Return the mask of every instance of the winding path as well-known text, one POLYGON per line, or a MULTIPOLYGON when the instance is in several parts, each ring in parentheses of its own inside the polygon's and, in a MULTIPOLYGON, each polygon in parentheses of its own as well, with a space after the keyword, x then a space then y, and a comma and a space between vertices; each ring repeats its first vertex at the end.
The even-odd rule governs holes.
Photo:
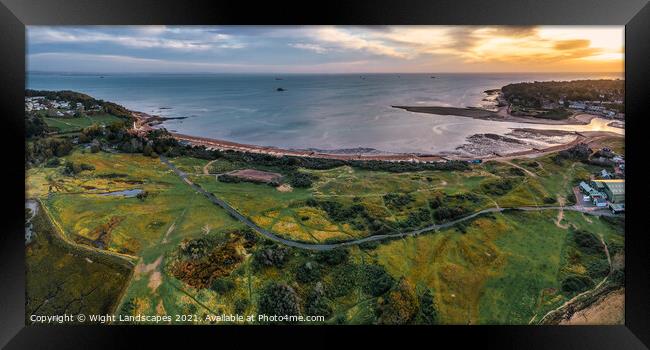
POLYGON ((458 223, 472 219, 483 214, 516 210, 529 211, 556 210, 568 210, 582 212, 586 214, 599 215, 613 215, 607 211, 602 212, 592 211, 581 207, 573 206, 568 207, 554 206, 525 206, 514 208, 506 208, 498 207, 485 209, 449 222, 441 224, 435 224, 421 228, 416 230, 391 234, 375 235, 352 240, 329 244, 307 243, 283 238, 272 232, 259 226, 243 215, 224 201, 191 181, 187 176, 187 174, 179 169, 165 157, 161 155, 160 160, 177 174, 183 181, 189 185, 196 191, 202 194, 214 204, 226 210, 231 216, 265 237, 271 240, 284 245, 301 249, 309 250, 324 251, 346 246, 358 245, 364 243, 396 238, 401 238, 452 227, 458 223))

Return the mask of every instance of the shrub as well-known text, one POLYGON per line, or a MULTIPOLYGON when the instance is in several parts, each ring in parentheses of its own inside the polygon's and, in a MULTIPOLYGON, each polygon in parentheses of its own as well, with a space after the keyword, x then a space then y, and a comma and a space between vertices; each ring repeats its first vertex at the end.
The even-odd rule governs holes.
POLYGON ((364 292, 375 297, 383 294, 392 288, 394 283, 393 279, 385 270, 383 266, 379 265, 364 265, 362 269, 361 279, 361 287, 364 292))
POLYGON ((126 301, 123 304, 121 308, 121 314, 128 315, 132 315, 136 308, 136 304, 134 299, 132 298, 131 298, 126 301))
POLYGON ((213 246, 212 242, 206 238, 196 238, 198 239, 186 240, 182 241, 180 245, 180 250, 181 254, 184 258, 191 259, 195 260, 204 257, 213 246))
POLYGON ((244 247, 248 249, 252 248, 258 241, 259 239, 255 231, 248 227, 246 227, 241 229, 238 231, 233 232, 240 235, 244 238, 245 244, 244 242, 244 247))
POLYGON ((135 196, 142 201, 144 201, 145 198, 148 197, 148 191, 142 191, 140 192, 135 196))
POLYGON ((398 223, 404 229, 413 229, 418 228, 426 224, 431 224, 431 213, 428 208, 425 207, 409 213, 407 219, 398 223))
POLYGON ((571 148, 561 151, 555 156, 561 159, 569 159, 573 160, 584 161, 588 159, 592 152, 588 145, 584 143, 579 143, 571 148))
POLYGON ((512 168, 510 168, 509 171, 510 174, 516 176, 525 176, 525 172, 522 169, 514 167, 512 168))
POLYGON ((171 267, 171 271, 174 277, 195 288, 199 289, 212 287, 213 283, 216 279, 226 277, 231 275, 238 265, 244 258, 239 251, 235 240, 230 240, 224 243, 219 243, 217 237, 211 236, 206 236, 201 238, 183 242, 180 248, 181 252, 180 256, 188 256, 189 258, 176 260, 171 267))
POLYGON ((452 208, 446 207, 442 207, 434 210, 433 215, 437 222, 450 221, 460 217, 467 213, 467 209, 461 206, 452 208))
POLYGON ((332 271, 331 278, 325 286, 325 293, 331 298, 344 296, 350 293, 357 285, 357 275, 356 266, 352 265, 340 265, 332 271))
POLYGON ((142 150, 143 155, 148 156, 150 156, 155 153, 152 146, 150 144, 146 144, 143 148, 143 152, 142 150))
POLYGON ((427 288, 420 298, 420 311, 419 315, 420 323, 429 325, 438 324, 438 319, 437 308, 431 291, 427 288))
POLYGON ((386 205, 392 208, 396 208, 398 209, 405 206, 414 201, 413 196, 408 193, 405 194, 389 193, 385 195, 384 194, 383 199, 386 205))
POLYGON ((305 312, 307 315, 322 316, 327 318, 331 315, 332 311, 330 307, 325 300, 325 296, 322 284, 318 282, 313 289, 308 294, 305 305, 305 312))
POLYGON ((299 306, 300 300, 294 289, 287 285, 274 282, 271 282, 263 288, 259 296, 258 311, 260 314, 271 315, 299 315, 299 306))
POLYGON ((317 281, 320 277, 320 269, 318 265, 314 262, 307 262, 301 265, 296 268, 295 275, 297 281, 303 283, 307 283, 317 281))
POLYGON ((240 177, 234 176, 227 174, 222 174, 217 177, 217 179, 218 181, 226 183, 239 183, 243 180, 240 177))
POLYGON ((25 130, 26 138, 41 136, 47 132, 48 128, 46 124, 43 119, 39 116, 35 115, 27 115, 25 119, 25 130))
POLYGON ((610 281, 615 284, 620 286, 624 286, 625 284, 625 275, 624 270, 613 270, 610 276, 610 281))
POLYGON ((331 266, 338 265, 347 261, 349 254, 348 250, 343 248, 337 248, 335 249, 318 252, 315 257, 318 262, 326 264, 331 266))
POLYGON ((485 193, 490 195, 501 196, 505 194, 511 190, 514 186, 514 181, 510 179, 496 179, 494 180, 489 180, 485 181, 481 184, 481 188, 485 193))
POLYGON ((402 279, 397 285, 395 289, 389 292, 387 296, 379 301, 378 306, 379 315, 378 322, 381 324, 407 324, 413 320, 418 311, 418 301, 415 293, 415 289, 411 283, 404 279, 402 279))
POLYGON ((589 275, 593 278, 602 278, 610 273, 610 266, 607 260, 603 258, 604 259, 600 259, 594 260, 589 262, 586 267, 589 275))
POLYGON ((564 279, 561 283, 561 287, 562 291, 568 294, 578 293, 586 290, 594 285, 593 281, 589 277, 583 276, 573 275, 564 279))
POLYGON ((553 204, 557 201, 552 197, 545 197, 543 200, 544 203, 547 204, 553 204))
POLYGON ((264 266, 268 267, 272 266, 279 267, 283 266, 287 259, 288 259, 289 249, 286 247, 275 244, 257 250, 253 255, 253 260, 254 264, 258 267, 262 267, 264 266))
POLYGON ((431 209, 435 209, 439 208, 442 204, 443 203, 442 198, 440 195, 434 197, 429 200, 429 206, 431 209))
POLYGON ((212 290, 219 294, 225 294, 231 291, 235 288, 235 283, 232 279, 223 277, 214 280, 211 286, 212 290))
POLYGON ((593 234, 589 232, 582 230, 576 230, 573 234, 574 241, 580 251, 589 254, 593 254, 602 252, 603 248, 601 243, 599 239, 593 234))
POLYGON ((242 314, 245 312, 249 305, 249 300, 244 298, 240 298, 235 300, 234 305, 234 310, 236 314, 242 314))
POLYGON ((312 184, 315 179, 315 177, 310 174, 299 172, 296 171, 291 174, 290 179, 290 183, 292 187, 297 188, 306 188, 311 187, 312 184))
POLYGON ((73 176, 81 172, 81 167, 77 164, 74 163, 70 161, 66 161, 64 165, 64 167, 62 171, 64 175, 73 176))
POLYGON ((81 166, 80 167, 81 171, 90 171, 95 170, 95 167, 92 165, 83 163, 79 165, 81 166))
POLYGON ((56 167, 60 165, 61 163, 59 158, 52 158, 44 165, 47 167, 56 167))

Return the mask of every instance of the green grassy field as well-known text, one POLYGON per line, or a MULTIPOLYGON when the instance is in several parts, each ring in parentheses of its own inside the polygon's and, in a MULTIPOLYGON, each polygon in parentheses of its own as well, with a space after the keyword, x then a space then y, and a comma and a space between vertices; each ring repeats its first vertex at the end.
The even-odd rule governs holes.
MULTIPOLYGON (((535 317, 539 317, 566 301, 571 295, 562 294, 560 283, 572 267, 567 260, 567 252, 575 245, 571 240, 570 227, 564 228, 556 225, 557 211, 539 212, 510 212, 496 215, 492 218, 479 218, 468 227, 465 235, 454 229, 413 238, 409 238, 382 245, 373 252, 373 258, 385 267, 396 278, 405 277, 421 287, 433 288, 443 323, 452 324, 527 324, 535 317)), ((580 213, 566 212, 563 222, 603 236, 608 245, 621 243, 622 236, 606 223, 595 217, 589 218, 580 213)), ((604 252, 590 256, 582 256, 572 263, 578 265, 595 260, 606 262, 604 252)))
POLYGON ((575 199, 571 188, 577 185, 580 181, 589 179, 590 174, 598 172, 603 168, 597 167, 578 162, 566 162, 562 164, 557 164, 552 160, 553 155, 548 155, 543 157, 532 160, 519 159, 511 161, 539 176, 536 178, 540 186, 550 195, 555 194, 555 198, 562 198, 568 202, 574 203, 575 199))
POLYGON ((49 128, 56 130, 57 132, 64 133, 79 131, 92 125, 109 125, 116 122, 122 122, 125 120, 109 114, 100 114, 98 115, 64 118, 43 117, 43 119, 49 128))
POLYGON ((139 155, 99 153, 83 153, 76 151, 64 159, 91 165, 96 169, 89 171, 84 171, 73 177, 62 175, 59 169, 45 168, 29 169, 27 186, 29 196, 43 196, 43 201, 50 209, 56 220, 60 222, 68 235, 93 240, 98 239, 98 234, 110 235, 106 249, 129 254, 136 255, 142 250, 158 243, 171 225, 181 217, 187 218, 183 227, 188 231, 199 232, 205 228, 215 228, 234 223, 232 219, 190 188, 157 159, 139 155), (101 195, 104 193, 129 189, 140 189, 146 191, 147 195, 144 199, 133 197, 101 195))
MULTIPOLYGON (((343 208, 361 205, 370 217, 380 221, 386 232, 410 230, 444 220, 436 217, 431 201, 437 198, 442 206, 461 207, 464 215, 483 209, 496 206, 507 207, 545 205, 557 204, 556 192, 569 193, 571 182, 556 178, 556 172, 531 176, 509 164, 489 162, 464 172, 428 171, 401 173, 361 170, 347 166, 326 170, 301 170, 317 178, 309 189, 295 189, 290 192, 282 192, 268 185, 245 183, 225 183, 217 181, 215 176, 193 175, 192 181, 225 200, 259 225, 275 232, 284 237, 307 242, 333 242, 371 235, 369 226, 359 219, 343 220, 338 219, 319 206, 309 205, 308 200, 339 203, 343 208), (407 194, 410 199, 403 205, 393 206, 386 202, 386 195, 407 194), (413 212, 422 212, 419 223, 411 224, 413 212), (503 184, 508 187, 502 190, 492 188, 503 184)), ((173 161, 189 173, 197 174, 207 162, 178 158, 173 161)), ((231 170, 243 166, 221 159, 209 165, 212 172, 231 170), (214 169, 217 162, 219 170, 214 169)), ((245 167, 255 167, 248 163, 245 167)), ((457 217, 463 214, 453 214, 457 217)))
POLYGON ((135 271, 140 271, 142 267, 160 259, 155 268, 135 273, 125 295, 127 299, 132 298, 157 301, 150 311, 154 312, 160 300, 172 300, 164 303, 173 311, 178 299, 185 295, 180 288, 174 287, 181 283, 168 276, 155 277, 163 270, 165 253, 178 245, 181 240, 200 236, 227 228, 237 226, 236 222, 221 210, 190 188, 157 159, 131 154, 87 153, 76 151, 65 160, 93 165, 95 170, 83 172, 74 177, 61 175, 60 168, 33 168, 28 171, 27 182, 28 196, 40 198, 69 237, 82 244, 89 244, 103 234, 107 250, 114 251, 140 257, 141 261, 135 271), (114 196, 103 196, 99 193, 135 188, 144 190, 149 194, 142 200, 134 197, 114 196), (149 287, 152 274, 155 282, 149 287))
MULTIPOLYGON (((255 313, 264 290, 272 281, 290 286, 297 295, 302 313, 313 307, 313 295, 322 293, 321 307, 327 311, 326 323, 364 324, 377 322, 377 306, 385 302, 403 279, 413 286, 417 299, 427 291, 433 294, 440 324, 529 324, 579 292, 563 290, 566 279, 574 277, 597 283, 602 277, 602 266, 608 261, 601 250, 588 251, 576 244, 577 231, 583 230, 606 243, 614 260, 620 260, 624 243, 621 223, 609 223, 599 218, 569 211, 511 212, 476 218, 465 225, 415 237, 347 248, 348 259, 334 263, 316 253, 288 248, 282 261, 260 267, 259 254, 275 247, 259 238, 249 245, 227 233, 244 227, 185 183, 158 159, 137 154, 76 151, 61 159, 94 167, 71 177, 63 174, 62 167, 34 167, 26 170, 27 197, 40 199, 67 236, 78 243, 133 256, 138 260, 136 267, 97 291, 97 299, 89 298, 85 307, 93 311, 116 307, 120 314, 195 314, 197 319, 171 321, 182 323, 206 323, 204 315, 228 313, 255 313), (179 253, 187 244, 209 238, 211 251, 230 243, 239 258, 219 276, 229 281, 226 289, 211 286, 216 279, 210 276, 206 286, 197 286, 177 273, 182 263, 200 263, 202 258, 190 259, 179 253), (380 293, 369 290, 367 266, 384 269, 391 282, 380 293), (145 191, 143 198, 101 195, 107 192, 137 189, 145 191), (304 270, 308 264, 316 270, 304 270)), ((462 216, 489 207, 552 205, 569 198, 571 185, 595 170, 581 163, 556 164, 548 157, 532 160, 512 160, 513 164, 493 162, 473 166, 469 171, 429 171, 401 173, 362 170, 346 166, 327 170, 299 169, 316 177, 310 188, 279 189, 265 184, 219 182, 214 175, 203 175, 207 160, 179 156, 171 160, 196 183, 227 202, 257 224, 289 239, 311 242, 344 241, 373 234, 365 221, 376 220, 393 232, 412 229, 406 226, 414 212, 424 213, 419 225, 444 222, 440 210, 462 207, 462 216), (363 208, 362 215, 349 219, 352 208, 363 208), (530 176, 516 165, 535 173, 530 176)), ((28 250, 33 265, 32 276, 44 264, 61 267, 50 278, 33 277, 34 300, 42 299, 50 286, 71 271, 73 276, 89 274, 87 285, 75 289, 84 292, 115 271, 65 255, 56 246, 46 245, 38 239, 28 250)), ((245 168, 276 171, 282 170, 220 159, 207 166, 211 174, 245 168)), ((404 323, 419 323, 422 316, 410 316, 404 323)))
POLYGON ((179 169, 189 174, 203 174, 203 168, 210 162, 207 160, 190 157, 178 157, 171 160, 174 165, 179 169))

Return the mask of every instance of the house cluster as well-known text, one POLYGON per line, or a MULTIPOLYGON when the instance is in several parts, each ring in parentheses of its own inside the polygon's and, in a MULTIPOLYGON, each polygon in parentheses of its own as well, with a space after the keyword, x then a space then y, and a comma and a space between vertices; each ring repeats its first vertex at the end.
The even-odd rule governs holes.
POLYGON ((624 205, 625 197, 625 180, 621 179, 612 179, 608 180, 604 179, 591 180, 590 183, 583 181, 579 184, 579 188, 583 195, 583 201, 589 201, 599 208, 608 208, 615 214, 622 213, 626 210, 624 205))
MULTIPOLYGON (((48 117, 67 117, 74 116, 76 112, 84 112, 84 104, 77 102, 77 103, 59 100, 50 100, 43 96, 25 97, 25 112, 44 111, 48 117)), ((101 106, 95 105, 88 111, 101 111, 101 106)))
POLYGON ((625 160, 623 156, 619 155, 614 152, 609 148, 601 148, 595 155, 591 160, 591 163, 595 165, 601 165, 613 168, 613 172, 603 169, 595 175, 602 179, 621 179, 625 178, 625 160))
MULTIPOLYGON (((568 101, 568 107, 574 110, 587 112, 593 114, 599 115, 606 118, 615 119, 624 119, 624 113, 621 113, 613 109, 609 108, 608 103, 601 101, 568 101)), ((618 104, 622 104, 622 101, 615 101, 612 103, 618 104)), ((564 104, 564 101, 560 100, 560 104, 564 104)))
POLYGON ((26 97, 25 100, 25 110, 29 112, 34 111, 47 110, 48 108, 45 97, 41 96, 38 96, 34 97, 26 97))

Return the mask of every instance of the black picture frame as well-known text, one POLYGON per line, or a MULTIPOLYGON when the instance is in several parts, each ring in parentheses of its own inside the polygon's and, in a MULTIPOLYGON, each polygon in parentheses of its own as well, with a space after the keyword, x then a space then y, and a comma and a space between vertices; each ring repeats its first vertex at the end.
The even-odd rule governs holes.
POLYGON ((416 1, 358 1, 342 3, 285 3, 276 1, 254 4, 242 1, 195 1, 190 4, 182 1, 89 0, 0 0, 0 79, 2 91, 0 98, 4 121, 3 149, 5 189, 4 230, 0 237, 0 345, 9 348, 97 348, 136 347, 138 343, 150 343, 152 338, 184 340, 205 337, 216 347, 216 339, 233 338, 230 347, 254 340, 283 345, 288 342, 299 344, 297 334, 306 341, 317 339, 320 346, 327 342, 342 342, 342 335, 369 341, 401 343, 405 346, 418 346, 415 337, 443 346, 443 339, 456 346, 476 341, 478 346, 505 348, 586 348, 590 349, 629 348, 647 348, 650 338, 650 278, 648 267, 650 248, 643 212, 646 208, 643 166, 644 136, 649 116, 645 104, 649 103, 650 59, 650 5, 644 0, 615 1, 561 0, 493 0, 488 2, 472 0, 416 1), (365 327, 275 327, 158 327, 24 326, 24 234, 22 204, 24 200, 24 145, 25 25, 83 25, 87 24, 327 24, 370 25, 392 24, 551 25, 625 25, 625 44, 627 184, 628 188, 626 220, 626 259, 625 326, 513 326, 365 327))

